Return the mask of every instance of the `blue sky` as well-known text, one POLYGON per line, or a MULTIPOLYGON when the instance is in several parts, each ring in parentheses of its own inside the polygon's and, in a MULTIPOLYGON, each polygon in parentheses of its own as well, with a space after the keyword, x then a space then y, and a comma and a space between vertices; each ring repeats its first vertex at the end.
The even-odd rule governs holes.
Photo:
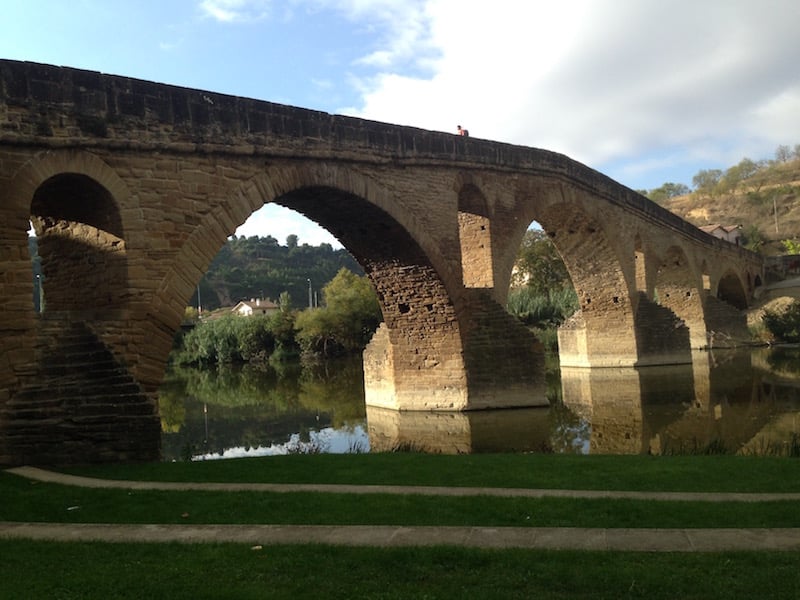
MULTIPOLYGON (((0 0, 0 57, 76 67, 442 131, 453 131, 458 122, 469 128, 472 136, 559 151, 635 189, 652 189, 666 182, 689 184, 700 169, 728 168, 743 159, 773 158, 777 145, 800 145, 800 2, 793 0, 545 0, 203 0, 0 0)), ((301 243, 335 242, 328 234, 288 210, 261 209, 239 230, 240 235, 272 235, 283 242, 288 234, 298 234, 301 243)))

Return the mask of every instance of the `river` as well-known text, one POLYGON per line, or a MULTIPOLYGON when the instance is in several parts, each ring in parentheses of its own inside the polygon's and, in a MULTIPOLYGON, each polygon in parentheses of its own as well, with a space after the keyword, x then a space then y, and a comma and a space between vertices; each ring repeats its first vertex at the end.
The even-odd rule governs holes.
POLYGON ((752 350, 719 350, 695 353, 693 364, 663 367, 604 369, 548 369, 546 392, 550 407, 454 413, 397 412, 365 406, 360 357, 303 368, 298 364, 206 370, 171 368, 159 396, 164 460, 195 460, 292 453, 333 452, 417 451, 442 453, 529 452, 595 454, 687 454, 732 453, 759 455, 800 455, 800 348, 760 348, 752 350))

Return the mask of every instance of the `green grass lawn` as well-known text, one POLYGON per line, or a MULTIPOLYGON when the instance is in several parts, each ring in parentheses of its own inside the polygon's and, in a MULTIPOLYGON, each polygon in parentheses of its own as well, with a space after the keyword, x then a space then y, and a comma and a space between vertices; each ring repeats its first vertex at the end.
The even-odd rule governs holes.
POLYGON ((446 599, 593 599, 701 600, 716 599, 791 599, 800 597, 799 553, 654 554, 559 551, 481 550, 448 547, 387 549, 314 546, 271 546, 257 549, 235 544, 216 545, 7 542, 0 541, 0 599, 120 599, 167 598, 171 600, 315 598, 446 599))
MULTIPOLYGON (((470 549, 466 548, 353 548, 318 546, 267 546, 255 550, 244 544, 203 544, 59 543, 0 540, 0 598, 279 598, 319 596, 345 598, 800 598, 800 552, 691 553, 644 553, 470 549)), ((395 496, 380 494, 170 492, 90 489, 35 482, 0 472, 0 520, 54 522, 348 524, 625 527, 800 527, 800 503, 788 501, 749 503, 668 502, 600 499, 395 496)), ((584 457, 521 455, 436 456, 409 454, 367 455, 300 455, 228 461, 70 468, 70 472, 101 477, 156 480, 342 483, 687 491, 800 491, 800 460, 730 457, 584 457)))
POLYGON ((33 482, 3 472, 0 476, 0 521, 112 523, 257 524, 385 525, 476 526, 643 527, 685 528, 718 527, 800 527, 800 513, 797 502, 783 501, 752 503, 728 502, 718 503, 612 499, 453 497, 413 495, 365 494, 171 491, 94 489, 33 482))
POLYGON ((129 465, 108 465, 64 469, 65 472, 108 478, 166 481, 207 481, 377 484, 452 486, 468 486, 610 490, 753 492, 800 492, 800 459, 731 456, 727 455, 658 457, 654 456, 594 456, 519 454, 432 455, 409 453, 377 453, 373 454, 307 454, 245 459, 129 465))

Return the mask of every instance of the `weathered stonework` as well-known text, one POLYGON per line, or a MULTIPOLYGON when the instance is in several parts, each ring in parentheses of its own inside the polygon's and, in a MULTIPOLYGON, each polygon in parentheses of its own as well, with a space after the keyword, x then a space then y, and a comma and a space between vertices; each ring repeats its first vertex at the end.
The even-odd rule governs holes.
MULTIPOLYGON (((764 278, 761 258, 706 234, 630 190, 567 157, 547 151, 351 118, 242 98, 78 70, 0 60, 0 300, 0 462, 22 461, 12 430, 26 390, 44 371, 46 359, 37 345, 43 322, 35 312, 26 233, 32 221, 40 238, 47 312, 65 316, 64 327, 84 323, 149 400, 152 412, 174 334, 196 285, 229 235, 257 209, 272 201, 294 209, 328 228, 362 265, 379 295, 385 324, 365 354, 367 402, 400 410, 460 410, 545 404, 540 353, 532 335, 503 312, 515 255, 529 223, 539 221, 565 260, 582 308, 561 335, 562 364, 589 366, 634 365, 684 361, 691 347, 705 344, 713 320, 715 335, 735 333, 725 323, 735 310, 719 310, 723 300, 741 309, 764 278)), ((132 457, 94 429, 94 441, 77 449, 56 435, 50 449, 37 445, 42 459, 69 445, 76 461, 132 457)), ((149 436, 139 436, 142 457, 151 455, 149 436)), ((109 412, 108 428, 119 427, 119 421, 109 412)), ((71 408, 58 419, 72 420, 71 408)))
POLYGON ((743 447, 745 453, 763 453, 766 446, 759 447, 779 405, 774 386, 770 382, 753 380, 749 353, 728 354, 695 351, 692 363, 632 368, 584 369, 563 368, 561 374, 563 396, 572 412, 591 424, 587 451, 592 454, 678 454, 701 453, 715 447, 731 453, 743 447), (689 405, 673 401, 676 396, 694 399, 689 405))

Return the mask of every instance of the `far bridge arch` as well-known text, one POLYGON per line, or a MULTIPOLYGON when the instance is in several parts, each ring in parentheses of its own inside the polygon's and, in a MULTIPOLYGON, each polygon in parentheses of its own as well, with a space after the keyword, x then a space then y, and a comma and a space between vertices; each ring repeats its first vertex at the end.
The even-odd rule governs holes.
POLYGON ((745 281, 733 269, 723 269, 722 275, 716 282, 710 277, 710 293, 705 298, 704 316, 707 329, 708 347, 731 347, 748 341, 750 338, 745 311, 748 306, 748 300, 745 281))
POLYGON ((747 309, 748 305, 746 290, 746 285, 741 279, 739 275, 732 270, 727 270, 720 279, 717 285, 717 290, 716 297, 724 301, 741 310, 747 309))
MULTIPOLYGON (((581 206, 581 194, 575 190, 567 193, 576 195, 576 201, 567 203, 560 199, 562 191, 546 193, 529 204, 523 216, 524 223, 538 222, 551 240, 565 264, 578 298, 579 309, 558 331, 560 364, 572 366, 605 366, 618 363, 618 356, 637 356, 637 339, 629 334, 635 330, 635 307, 630 296, 624 268, 612 238, 600 222, 581 206)), ((517 246, 524 232, 523 227, 517 246)))
POLYGON ((660 260, 656 273, 655 292, 655 298, 658 304, 672 311, 680 321, 674 321, 673 330, 684 330, 688 333, 690 348, 703 348, 707 345, 702 284, 701 279, 694 269, 683 249, 678 246, 670 246, 660 260))
POLYGON ((492 252, 491 216, 487 200, 479 188, 472 183, 468 183, 461 188, 458 193, 458 219, 463 281, 465 286, 471 288, 493 288, 495 284, 494 277, 494 266, 492 252))

